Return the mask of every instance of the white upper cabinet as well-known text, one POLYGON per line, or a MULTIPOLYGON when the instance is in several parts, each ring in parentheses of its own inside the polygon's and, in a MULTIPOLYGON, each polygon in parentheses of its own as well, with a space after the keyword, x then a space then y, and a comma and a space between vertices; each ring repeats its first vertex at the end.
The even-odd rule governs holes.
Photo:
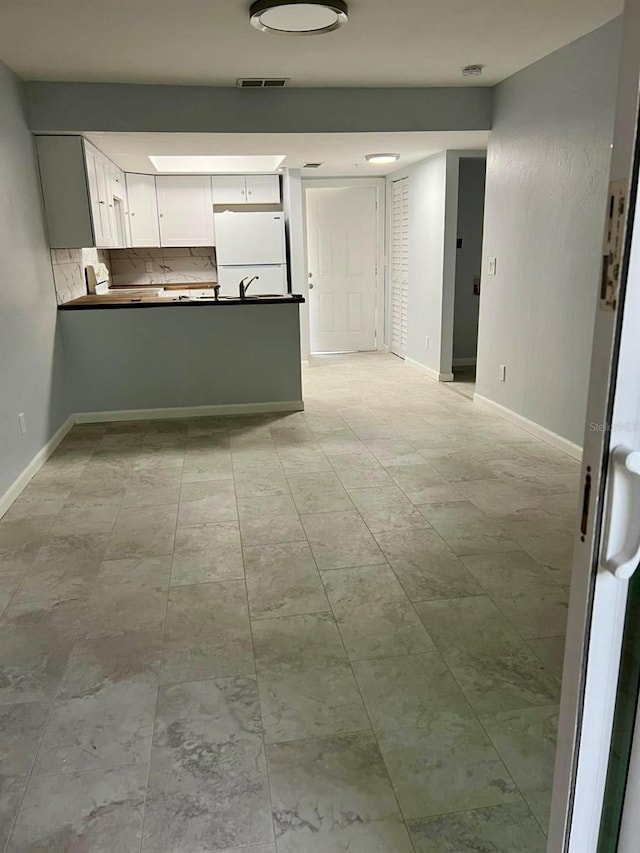
POLYGON ((244 175, 216 175, 212 177, 213 191, 213 198, 214 204, 242 204, 246 203, 246 181, 244 175))
POLYGON ((155 179, 153 175, 126 173, 126 184, 128 200, 128 214, 130 241, 132 247, 160 247, 159 223, 155 179))
POLYGON ((85 142, 85 155, 89 193, 91 204, 95 242, 95 247, 108 248, 117 246, 114 212, 114 204, 111 180, 112 164, 99 151, 89 144, 85 142))
POLYGON ((280 181, 278 175, 248 175, 246 178, 246 187, 247 203, 254 204, 260 204, 279 203, 281 199, 280 196, 280 181))
POLYGON ((211 180, 210 176, 186 175, 173 176, 164 175, 155 177, 159 216, 160 246, 173 247, 214 246, 214 225, 211 180))
POLYGON ((279 204, 281 200, 280 191, 280 181, 278 175, 213 175, 213 200, 215 205, 227 204, 231 205, 242 204, 279 204))

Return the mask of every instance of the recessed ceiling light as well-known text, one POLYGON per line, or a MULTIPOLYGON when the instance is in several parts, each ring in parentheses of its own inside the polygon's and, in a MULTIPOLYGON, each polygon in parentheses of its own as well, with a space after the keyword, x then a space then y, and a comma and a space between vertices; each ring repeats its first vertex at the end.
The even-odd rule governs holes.
POLYGON ((188 155, 184 156, 168 155, 149 155, 149 159, 158 172, 179 173, 236 173, 240 174, 253 173, 275 172, 285 159, 286 155, 232 155, 228 156, 188 155))
POLYGON ((262 31, 294 35, 311 35, 327 33, 335 30, 346 24, 348 17, 348 8, 344 0, 255 0, 250 9, 250 19, 253 26, 262 31))
POLYGON ((399 159, 400 155, 396 153, 381 153, 377 154, 371 154, 364 156, 368 163, 373 164, 386 164, 395 162, 399 159))

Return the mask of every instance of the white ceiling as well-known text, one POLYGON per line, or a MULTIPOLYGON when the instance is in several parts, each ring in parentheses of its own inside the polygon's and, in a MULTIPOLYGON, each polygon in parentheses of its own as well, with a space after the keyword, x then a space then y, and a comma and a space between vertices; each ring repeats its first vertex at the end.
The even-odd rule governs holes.
POLYGON ((149 155, 253 155, 286 154, 282 168, 301 168, 306 162, 320 162, 324 164, 320 169, 306 170, 303 174, 309 177, 375 175, 384 175, 446 149, 459 150, 483 150, 487 148, 488 131, 454 132, 283 134, 203 134, 149 133, 86 133, 86 137, 124 171, 158 173, 149 159, 149 155), (401 155, 396 164, 372 166, 363 159, 367 153, 393 152, 401 155))
POLYGON ((622 11, 622 0, 397 0, 350 0, 350 20, 343 30, 312 38, 260 33, 249 24, 249 0, 25 0, 2 0, 0 15, 0 58, 25 79, 38 79, 234 85, 237 77, 289 77, 294 86, 389 86, 462 85, 461 66, 472 63, 486 64, 483 85, 492 85, 525 66, 607 22, 622 11))

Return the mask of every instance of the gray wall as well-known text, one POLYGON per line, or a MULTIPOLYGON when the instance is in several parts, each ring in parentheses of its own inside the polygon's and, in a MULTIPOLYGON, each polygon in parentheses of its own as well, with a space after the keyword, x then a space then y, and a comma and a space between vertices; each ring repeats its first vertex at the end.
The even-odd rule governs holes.
POLYGON ((474 294, 474 278, 480 276, 482 265, 482 247, 486 160, 482 159, 462 158, 459 163, 457 226, 457 237, 462 240, 462 246, 456 253, 454 322, 453 333, 453 353, 454 365, 456 359, 472 359, 476 358, 479 308, 479 297, 474 294))
POLYGON ((27 128, 23 108, 21 84, 9 69, 0 62, 0 435, 0 497, 69 415, 64 392, 61 343, 56 330, 57 311, 50 255, 46 240, 33 140, 27 128), (21 438, 17 415, 25 412, 28 433, 21 438))
POLYGON ((60 312, 69 369, 69 385, 73 413, 138 409, 302 401, 298 304, 217 306, 211 305, 148 308, 71 310, 60 312))
POLYGON ((483 267, 478 354, 478 393, 574 442, 581 443, 583 436, 609 167, 621 23, 618 19, 516 74, 495 89, 494 122, 488 150, 483 267), (497 257, 497 276, 487 277, 487 258, 497 257), (506 364, 506 383, 498 382, 499 364, 506 364))
POLYGON ((221 132, 331 132, 487 130, 491 127, 491 89, 479 87, 449 88, 306 88, 245 90, 221 87, 39 82, 29 82, 27 86, 30 126, 34 132, 45 133, 94 131, 221 132))

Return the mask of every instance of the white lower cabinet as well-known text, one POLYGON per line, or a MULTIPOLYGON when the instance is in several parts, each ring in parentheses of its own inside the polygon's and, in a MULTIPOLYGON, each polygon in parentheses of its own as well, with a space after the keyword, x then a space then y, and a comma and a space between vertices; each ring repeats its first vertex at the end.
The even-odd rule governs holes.
POLYGON ((134 247, 160 247, 159 224, 155 180, 154 176, 142 174, 127 173, 126 177, 130 245, 134 247))
POLYGON ((164 175, 155 177, 159 215, 160 247, 189 247, 214 245, 214 224, 211 182, 210 176, 176 175, 164 175))

